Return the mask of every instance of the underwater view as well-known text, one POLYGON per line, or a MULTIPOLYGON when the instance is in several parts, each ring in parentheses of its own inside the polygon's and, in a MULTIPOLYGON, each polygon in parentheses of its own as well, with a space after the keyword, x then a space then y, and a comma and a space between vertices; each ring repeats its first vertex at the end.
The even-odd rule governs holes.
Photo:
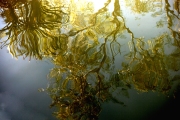
POLYGON ((180 106, 180 0, 0 0, 0 100, 0 120, 144 120, 161 119, 169 117, 172 119, 179 118, 180 106))

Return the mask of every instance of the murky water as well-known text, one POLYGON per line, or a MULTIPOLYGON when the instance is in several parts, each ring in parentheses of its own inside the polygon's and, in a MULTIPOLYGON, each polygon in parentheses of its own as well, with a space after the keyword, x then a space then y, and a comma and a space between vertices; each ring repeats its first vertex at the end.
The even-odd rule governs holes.
MULTIPOLYGON (((33 104, 29 105, 27 111, 31 107, 36 111, 35 107, 40 99, 44 98, 47 107, 49 104, 51 109, 46 111, 49 113, 53 111, 53 115, 58 119, 75 119, 80 120, 107 119, 131 119, 153 119, 157 117, 169 116, 161 113, 177 114, 175 109, 179 107, 178 101, 179 97, 180 63, 180 2, 176 0, 105 0, 100 1, 94 0, 41 0, 43 1, 35 0, 31 1, 21 0, 10 1, 0 1, 1 11, 1 27, 0 34, 2 51, 1 52, 1 70, 2 92, 0 97, 2 99, 0 115, 7 119, 22 119, 24 118, 13 114, 18 112, 9 110, 9 104, 14 101, 6 102, 7 95, 20 97, 16 99, 20 104, 19 98, 24 99, 42 94, 49 93, 45 96, 34 98, 33 104), (26 92, 21 90, 26 90, 29 86, 28 97, 25 97, 26 92), (35 81, 28 82, 33 77, 37 77, 35 81), (10 53, 14 59, 9 59, 10 53), (11 82, 14 75, 15 81, 11 82), (4 78, 8 78, 6 84, 4 78), (34 92, 37 88, 40 92, 34 92), (49 103, 49 97, 53 102, 49 103), (41 79, 49 79, 43 81, 41 79), (21 77, 21 80, 16 80, 21 77), (18 87, 13 86, 14 84, 18 87)), ((36 113, 32 119, 55 119, 45 114, 44 110, 37 109, 40 116, 36 113)), ((12 107, 21 111, 27 107, 18 106, 12 107)), ((27 112, 32 114, 24 116, 32 118, 33 112, 27 112)), ((24 101, 23 105, 28 105, 24 101)), ((33 100, 27 100, 28 103, 33 100)), ((44 104, 39 106, 45 106, 44 104)))

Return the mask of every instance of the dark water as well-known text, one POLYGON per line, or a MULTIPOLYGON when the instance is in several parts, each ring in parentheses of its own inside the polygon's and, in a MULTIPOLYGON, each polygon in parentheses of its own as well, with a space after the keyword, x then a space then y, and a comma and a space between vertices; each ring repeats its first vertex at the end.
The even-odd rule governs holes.
POLYGON ((148 1, 138 0, 109 0, 100 2, 87 0, 87 2, 80 0, 62 0, 61 2, 56 0, 49 2, 45 0, 40 1, 36 0, 32 1, 25 1, 16 0, 9 2, 0 2, 1 9, 0 40, 2 49, 0 51, 0 120, 49 120, 62 119, 77 119, 84 120, 89 119, 110 120, 133 120, 160 119, 168 117, 173 118, 178 117, 180 104, 179 103, 180 98, 179 94, 180 66, 180 3, 176 0, 152 0, 148 1))
POLYGON ((2 49, 0 53, 1 58, 0 61, 1 61, 0 68, 0 107, 1 105, 0 112, 0 116, 1 120, 26 120, 24 119, 30 120, 34 119, 35 120, 53 120, 52 113, 52 109, 49 109, 49 104, 51 104, 51 100, 47 94, 38 92, 39 87, 40 88, 45 88, 47 85, 47 81, 48 83, 46 76, 47 75, 49 71, 53 66, 51 63, 32 60, 30 63, 28 60, 24 60, 20 58, 19 60, 15 60, 8 54, 6 49, 2 49))

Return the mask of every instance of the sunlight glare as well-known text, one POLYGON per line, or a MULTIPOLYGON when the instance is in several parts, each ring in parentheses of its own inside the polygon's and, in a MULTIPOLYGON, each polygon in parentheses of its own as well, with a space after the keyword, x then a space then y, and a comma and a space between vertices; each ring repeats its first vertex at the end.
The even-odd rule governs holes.
POLYGON ((92 2, 94 6, 94 12, 96 12, 103 7, 104 7, 104 3, 105 4, 107 0, 85 0, 88 2, 92 2))
POLYGON ((96 12, 100 9, 104 7, 104 4, 108 1, 106 0, 72 0, 78 5, 76 6, 83 7, 84 7, 84 3, 92 3, 92 5, 94 8, 94 12, 96 12))

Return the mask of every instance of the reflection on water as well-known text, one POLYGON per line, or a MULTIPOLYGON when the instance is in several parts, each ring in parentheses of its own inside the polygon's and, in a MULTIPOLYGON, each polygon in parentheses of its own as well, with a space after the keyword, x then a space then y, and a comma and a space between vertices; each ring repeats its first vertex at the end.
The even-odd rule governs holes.
MULTIPOLYGON (((1 16, 6 24, 6 26, 0 30, 1 47, 7 46, 9 51, 13 57, 23 56, 24 58, 29 57, 29 61, 32 57, 40 60, 50 58, 55 67, 50 72, 48 76, 51 80, 46 90, 52 99, 51 107, 56 107, 57 111, 53 113, 60 119, 97 119, 101 111, 101 104, 108 100, 126 106, 122 100, 118 99, 122 96, 129 97, 128 89, 134 88, 139 91, 144 92, 153 91, 168 94, 175 82, 177 83, 180 79, 179 71, 180 67, 180 22, 179 11, 180 5, 178 0, 171 1, 165 0, 125 0, 109 0, 98 3, 96 1, 68 0, 40 0, 35 0, 31 1, 27 0, 9 0, 0 2, 1 16), (156 23, 154 25, 141 20, 147 18, 156 23), (140 31, 145 33, 142 37, 140 31), (137 21, 142 21, 136 26, 137 21), (149 33, 155 31, 156 34, 149 33), (114 95, 118 91, 118 96, 114 95), (129 20, 133 20, 130 24, 129 20), (139 26, 143 23, 143 27, 139 26)), ((45 89, 39 89, 41 92, 45 89)))

